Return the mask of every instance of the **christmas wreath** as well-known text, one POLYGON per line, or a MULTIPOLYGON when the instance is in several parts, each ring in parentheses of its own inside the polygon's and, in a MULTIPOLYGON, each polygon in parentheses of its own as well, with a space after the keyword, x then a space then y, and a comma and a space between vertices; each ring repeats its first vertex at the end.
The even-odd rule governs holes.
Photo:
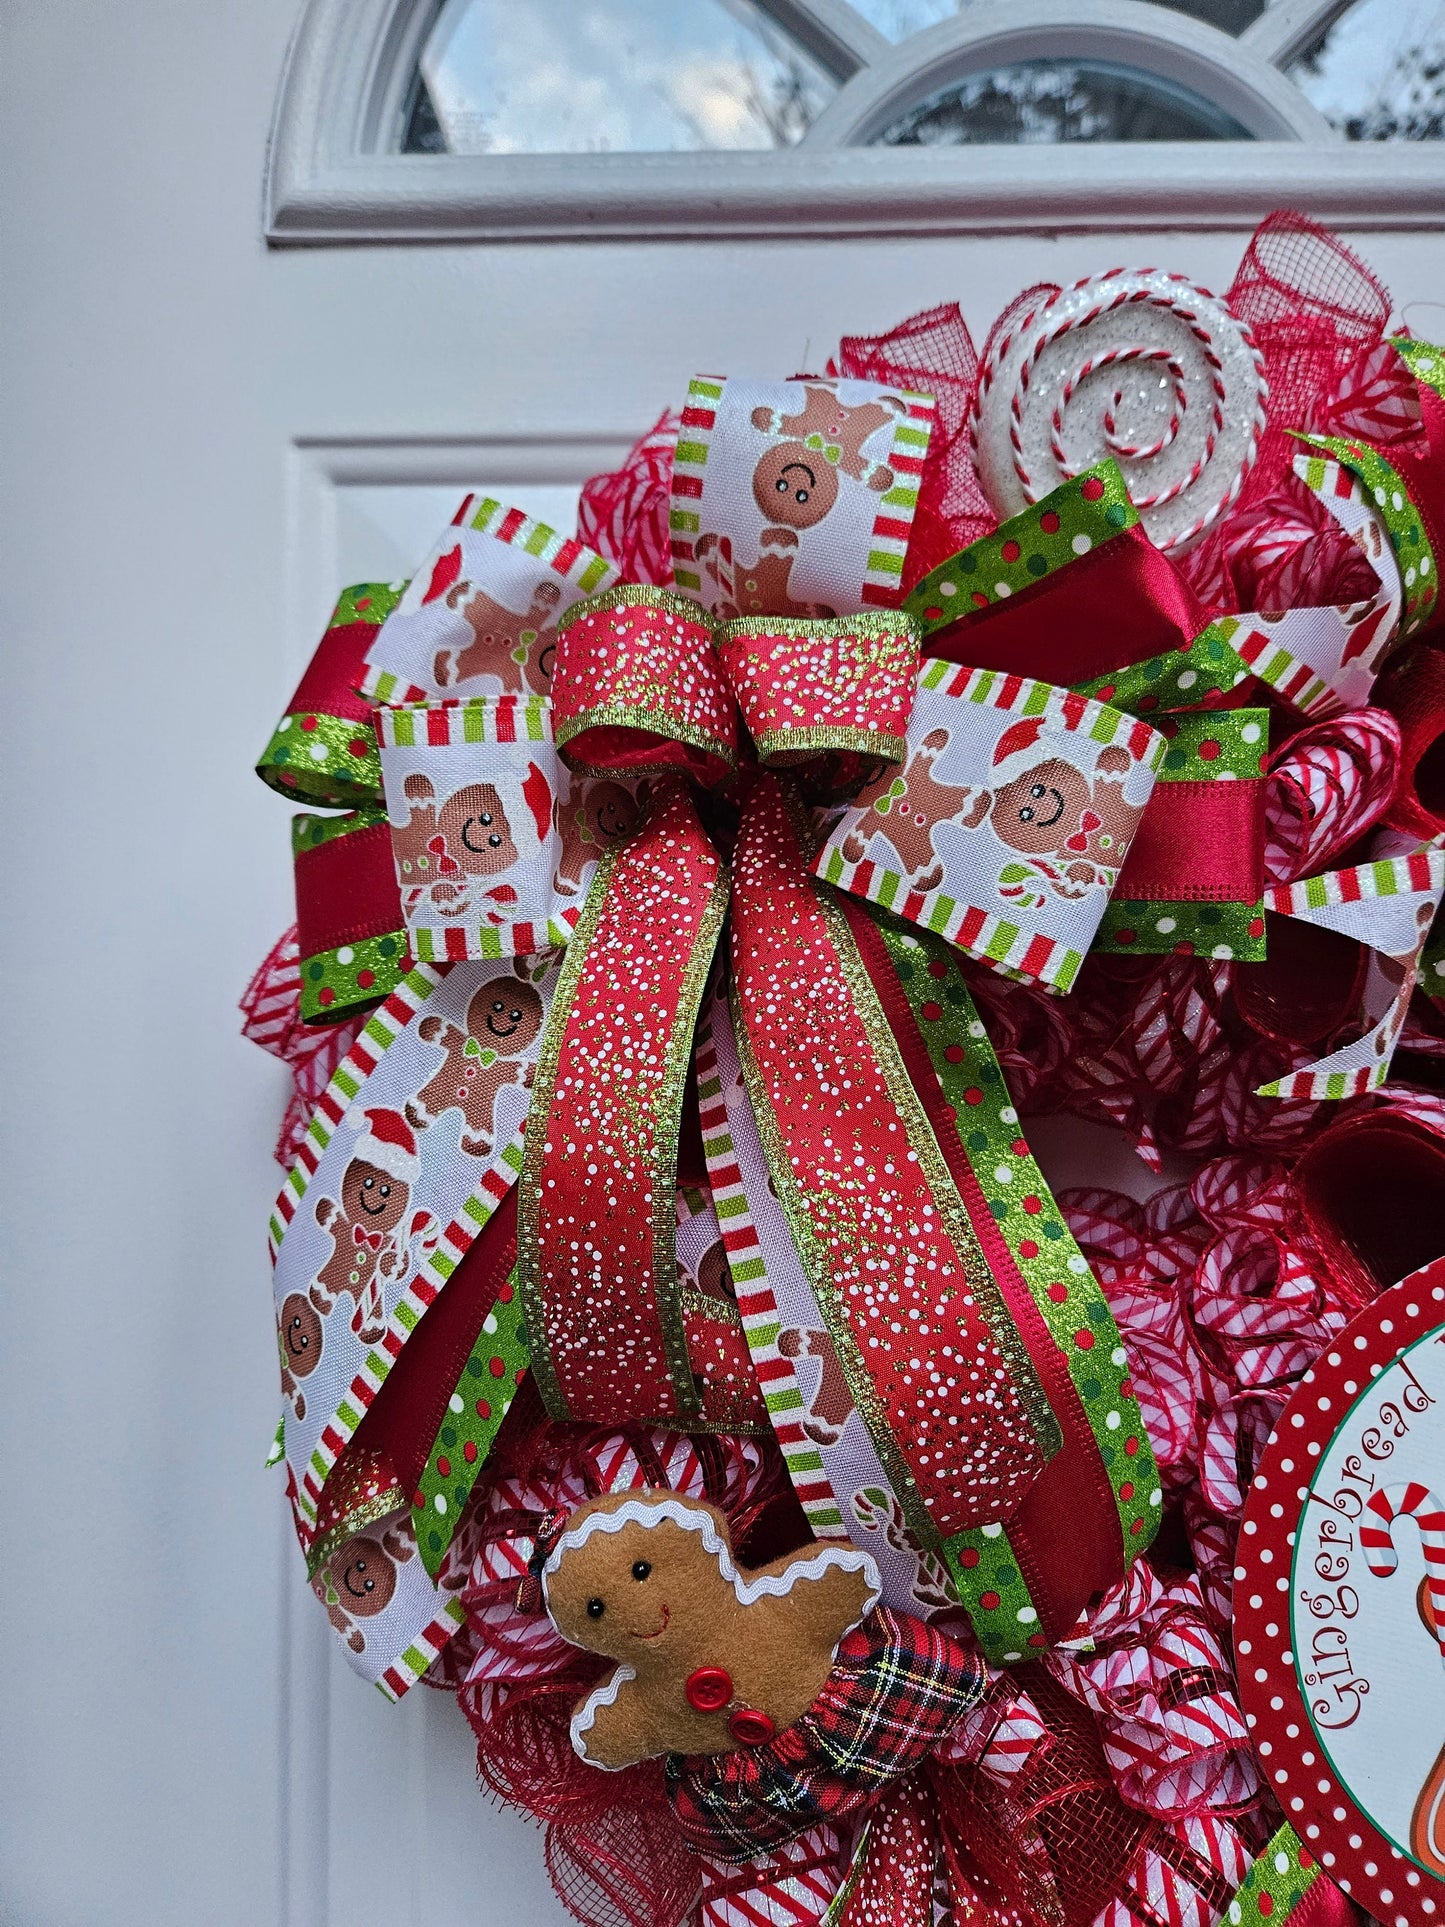
POLYGON ((1120 270, 1020 295, 976 353, 957 306, 929 310, 790 379, 700 375, 615 472, 586 483, 575 535, 473 493, 408 583, 348 587, 258 767, 292 801, 297 917, 246 993, 245 1030, 294 1072, 271 1232, 284 1415, 275 1442, 310 1586, 354 1669, 394 1700, 419 1681, 454 1694, 476 1734, 482 1786, 541 1820, 555 1888, 587 1927, 829 1922, 834 1927, 1192 1927, 1445 1918, 1445 1265, 1445 937, 1435 921, 1445 883, 1445 353, 1395 330, 1380 281, 1326 230, 1286 213, 1260 227, 1223 299, 1170 272, 1120 270), (1161 1182, 1145 1203, 1107 1189, 1050 1191, 1019 1122, 1061 1111, 1124 1131, 1161 1182))

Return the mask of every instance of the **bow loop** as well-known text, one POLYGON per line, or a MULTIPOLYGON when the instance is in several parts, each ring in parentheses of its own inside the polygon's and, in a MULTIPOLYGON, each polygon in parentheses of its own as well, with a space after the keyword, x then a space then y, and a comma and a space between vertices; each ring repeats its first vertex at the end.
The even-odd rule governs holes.
POLYGON ((682 771, 711 788, 736 766, 738 753, 734 703, 715 650, 710 620, 697 604, 664 590, 629 584, 578 605, 559 622, 552 686, 557 745, 572 768, 592 773, 682 771))
POLYGON ((918 671, 920 631, 914 619, 900 612, 872 612, 827 619, 803 619, 772 616, 743 618, 725 624, 717 634, 718 653, 762 763, 780 767, 801 762, 823 751, 842 750, 889 762, 902 761, 918 671))

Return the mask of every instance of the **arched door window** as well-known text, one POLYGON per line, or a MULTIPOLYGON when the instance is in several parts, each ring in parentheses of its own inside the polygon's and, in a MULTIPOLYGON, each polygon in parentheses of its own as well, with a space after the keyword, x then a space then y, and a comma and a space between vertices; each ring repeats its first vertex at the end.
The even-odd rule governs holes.
POLYGON ((1168 212, 1170 223, 1248 215, 1286 199, 1331 218, 1395 224, 1438 220, 1445 109, 1445 0, 813 0, 423 0, 309 0, 281 92, 268 181, 269 236, 278 241, 402 235, 820 233, 888 228, 958 231, 1019 222, 1093 227, 1168 212), (1048 150, 1066 143, 1082 149, 1063 170, 1048 150))

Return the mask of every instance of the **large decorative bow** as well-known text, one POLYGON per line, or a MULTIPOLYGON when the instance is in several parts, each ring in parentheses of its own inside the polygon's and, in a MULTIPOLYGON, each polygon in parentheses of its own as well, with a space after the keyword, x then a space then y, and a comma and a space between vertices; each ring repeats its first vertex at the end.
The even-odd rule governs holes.
MULTIPOLYGON (((490 500, 471 499, 405 590, 351 591, 264 762, 267 778, 313 802, 362 804, 350 818, 298 820, 297 867, 304 1000, 316 1019, 375 1007, 321 1102, 273 1220, 292 1503, 316 1587, 357 1661, 391 1692, 405 1691, 455 1625, 466 1498, 527 1369, 554 1418, 664 1420, 707 1431, 773 1427, 814 1532, 855 1538, 878 1555, 890 1604, 961 1598, 990 1657, 1009 1663, 1060 1639, 1152 1536, 1161 1499, 1119 1332, 1030 1155, 962 974, 960 953, 1064 993, 1091 948, 1259 956, 1264 932, 1262 783, 1266 712, 1236 706, 1250 671, 1285 687, 1287 655, 1344 702, 1345 619, 1275 633, 1273 657, 1205 615, 1142 530, 1113 464, 1087 470, 939 568, 893 607, 928 434, 928 399, 866 383, 693 384, 672 483, 675 593, 620 583, 601 556, 490 500)), ((1438 857, 1407 888, 1440 898, 1438 857)), ((1387 630, 1399 605, 1380 546, 1387 630)))

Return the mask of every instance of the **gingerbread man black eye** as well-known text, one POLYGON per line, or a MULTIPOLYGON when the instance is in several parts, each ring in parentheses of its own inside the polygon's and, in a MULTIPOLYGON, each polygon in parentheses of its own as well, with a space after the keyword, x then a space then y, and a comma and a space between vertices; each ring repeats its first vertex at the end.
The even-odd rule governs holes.
POLYGON ((500 834, 492 827, 494 819, 490 812, 484 812, 475 816, 467 818, 463 826, 461 839, 465 848, 474 853, 484 853, 489 849, 499 848, 502 840, 500 834), (471 840, 474 826, 478 826, 488 833, 483 841, 479 842, 471 840))
POLYGON ((648 1561, 640 1559, 632 1563, 631 1574, 635 1581, 645 1581, 649 1576, 652 1569, 648 1561))
POLYGON ((794 462, 786 465, 781 472, 775 485, 776 492, 780 494, 794 493, 795 500, 801 505, 809 501, 811 492, 816 484, 816 475, 805 464, 794 462), (797 480, 797 476, 805 477, 805 484, 797 480))
POLYGON ((605 1605, 603 1599, 596 1597, 592 1597, 587 1602, 586 1611, 589 1618, 598 1619, 602 1617, 605 1610, 605 1605))
POLYGON ((362 1193, 374 1191, 382 1202, 373 1207, 363 1195, 361 1201, 362 1209, 370 1215, 379 1215, 385 1208, 385 1202, 390 1198, 392 1186, 388 1182, 379 1182, 374 1176, 368 1176, 362 1180, 362 1193))
POLYGON ((1032 822, 1037 819, 1043 827, 1050 827, 1059 821, 1064 808, 1063 797, 1059 791, 1040 784, 1030 786, 1029 795, 1037 801, 1048 795, 1053 797, 1054 809, 1052 816, 1040 816, 1031 805, 1024 805, 1018 812, 1020 822, 1032 822))
POLYGON ((375 1580, 367 1574, 367 1568, 365 1559, 357 1559, 347 1573, 346 1580, 346 1590, 353 1595, 369 1594, 374 1590, 375 1580), (362 1579, 359 1587, 353 1583, 353 1575, 366 1575, 362 1579))

